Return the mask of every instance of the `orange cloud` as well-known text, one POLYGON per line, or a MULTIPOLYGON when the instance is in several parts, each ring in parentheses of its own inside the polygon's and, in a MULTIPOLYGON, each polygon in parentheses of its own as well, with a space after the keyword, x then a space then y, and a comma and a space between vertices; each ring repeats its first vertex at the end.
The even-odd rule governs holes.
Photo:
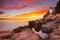
POLYGON ((43 11, 32 12, 20 15, 12 16, 0 16, 0 18, 4 18, 3 19, 5 18, 7 20, 16 20, 23 21, 27 21, 38 20, 42 19, 43 17, 47 12, 47 10, 41 10, 43 11))
POLYGON ((40 19, 44 18, 43 17, 47 12, 47 10, 42 10, 44 11, 33 12, 21 15, 16 15, 18 16, 13 17, 13 19, 23 21, 30 21, 40 19))

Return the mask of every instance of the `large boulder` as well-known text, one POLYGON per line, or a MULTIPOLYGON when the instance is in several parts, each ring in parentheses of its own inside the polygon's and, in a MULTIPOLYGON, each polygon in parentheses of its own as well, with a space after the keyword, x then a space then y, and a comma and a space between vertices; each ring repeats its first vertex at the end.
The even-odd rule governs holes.
POLYGON ((36 34, 29 28, 25 28, 22 32, 14 34, 12 38, 10 39, 13 40, 40 40, 40 39, 37 34, 36 34))

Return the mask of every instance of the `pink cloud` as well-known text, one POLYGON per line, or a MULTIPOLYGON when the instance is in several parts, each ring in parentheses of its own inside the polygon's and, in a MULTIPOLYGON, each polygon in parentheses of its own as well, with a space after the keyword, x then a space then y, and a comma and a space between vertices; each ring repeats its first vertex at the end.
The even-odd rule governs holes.
POLYGON ((45 1, 49 1, 47 0, 42 0, 45 1))
POLYGON ((0 11, 0 15, 5 14, 3 11, 0 11))
POLYGON ((5 0, 5 1, 2 1, 2 4, 1 4, 0 9, 9 9, 9 10, 12 9, 15 10, 15 9, 22 9, 28 7, 29 4, 30 4, 37 1, 37 0, 22 0, 22 1, 21 0, 5 0), (11 3, 11 2, 18 2, 14 4, 14 3, 11 3), (10 3, 11 3, 11 4, 10 3), (8 5, 9 4, 9 5, 8 5), (13 4, 13 5, 12 4, 13 4), (9 6, 9 7, 8 7, 9 6))
POLYGON ((29 0, 27 1, 23 1, 20 3, 24 4, 28 4, 38 1, 36 0, 29 0))

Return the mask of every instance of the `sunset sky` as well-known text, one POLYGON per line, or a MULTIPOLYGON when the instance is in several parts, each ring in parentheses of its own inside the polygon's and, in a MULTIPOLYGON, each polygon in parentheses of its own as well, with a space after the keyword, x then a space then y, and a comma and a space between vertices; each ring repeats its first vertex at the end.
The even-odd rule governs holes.
MULTIPOLYGON (((31 16, 31 18, 35 16, 36 17, 38 13, 38 15, 43 14, 47 12, 46 10, 48 10, 51 5, 53 7, 56 6, 56 4, 58 0, 0 0, 0 11, 4 12, 4 14, 2 14, 4 17, 16 16, 19 15, 19 18, 22 15, 23 18, 25 14, 25 18, 27 16, 27 13, 29 17, 31 16), (30 15, 30 13, 33 14, 33 15, 30 15), (34 15, 35 13, 36 15, 34 15), (46 12, 43 11, 46 11, 46 12), (40 12, 43 12, 43 13, 40 12)), ((0 13, 1 14, 1 13, 0 13)), ((13 18, 14 18, 14 17, 13 18)))
POLYGON ((27 21, 31 20, 35 20, 38 19, 43 18, 43 15, 46 14, 50 6, 51 7, 55 7, 58 0, 0 0, 0 18, 8 18, 15 19, 19 19, 24 21, 25 20, 29 20, 27 21))
POLYGON ((50 7, 55 7, 58 1, 59 0, 0 0, 0 32, 2 30, 6 31, 4 30, 12 30, 20 26, 23 26, 28 25, 29 21, 33 21, 31 20, 35 21, 33 20, 39 20, 43 18, 43 17, 48 11, 50 7))

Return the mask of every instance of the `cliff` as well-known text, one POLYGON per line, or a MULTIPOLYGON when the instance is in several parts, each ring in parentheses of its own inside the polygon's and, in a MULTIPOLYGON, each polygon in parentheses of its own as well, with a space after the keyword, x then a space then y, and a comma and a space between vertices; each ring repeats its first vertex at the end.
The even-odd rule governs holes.
POLYGON ((42 21, 43 25, 42 23, 42 28, 43 32, 44 32, 48 34, 49 34, 49 40, 60 40, 60 12, 58 15, 58 13, 55 15, 51 14, 45 15, 45 16, 42 21))
POLYGON ((57 15, 51 14, 46 15, 48 14, 46 14, 43 19, 38 21, 39 20, 35 21, 30 21, 28 26, 16 28, 17 29, 13 29, 13 31, 8 34, 2 34, 0 37, 1 37, 0 40, 42 40, 44 39, 40 39, 42 38, 40 37, 35 33, 32 31, 32 28, 35 27, 36 31, 43 30, 42 31, 42 32, 48 34, 49 37, 46 39, 45 40, 60 40, 60 14, 55 14, 57 15), (36 25, 36 23, 37 23, 37 24, 36 25), (38 30, 38 29, 39 29, 40 30, 38 30))

